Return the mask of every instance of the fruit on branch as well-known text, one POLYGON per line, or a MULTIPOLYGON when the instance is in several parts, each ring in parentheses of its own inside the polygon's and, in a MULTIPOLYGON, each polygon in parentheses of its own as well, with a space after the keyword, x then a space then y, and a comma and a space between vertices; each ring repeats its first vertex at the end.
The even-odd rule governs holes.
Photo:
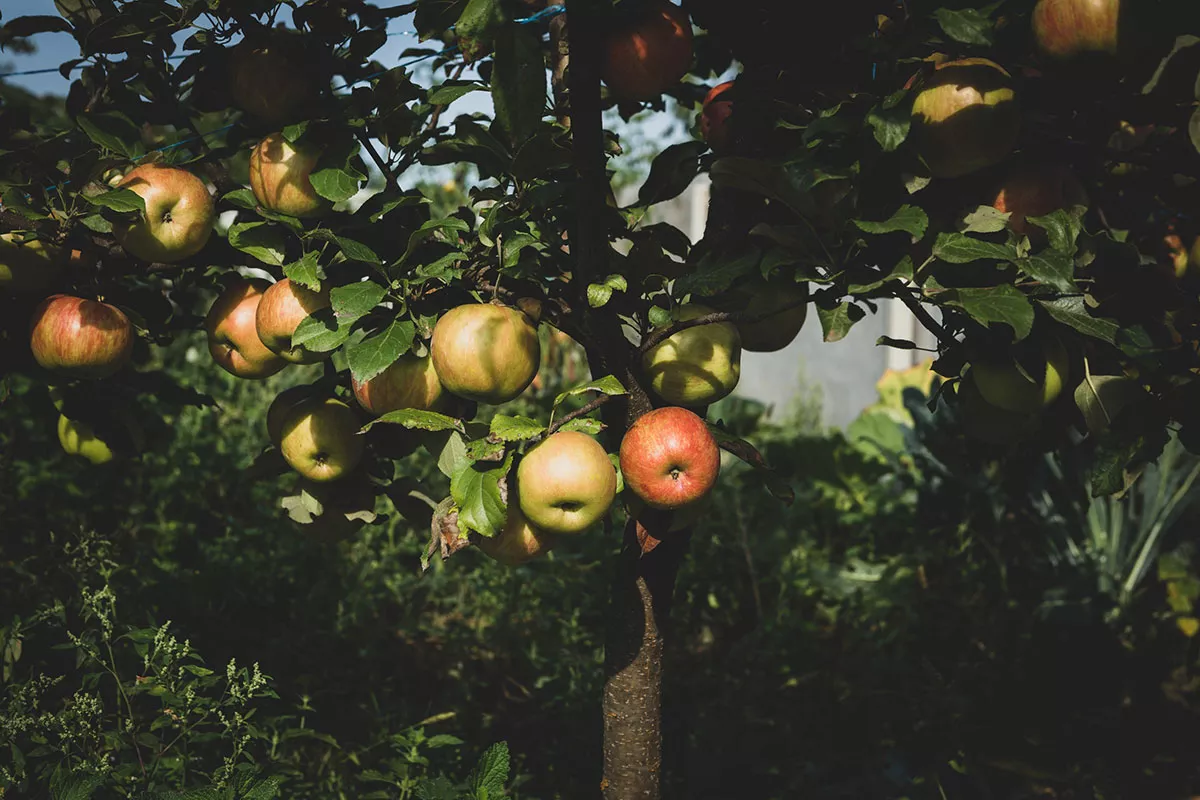
POLYGON ((957 394, 960 418, 965 433, 972 439, 995 445, 1011 445, 1025 438, 1038 429, 1040 417, 1037 413, 1030 414, 1011 411, 992 405, 986 401, 973 381, 960 382, 957 394))
POLYGON ((1181 237, 1176 234, 1169 234, 1163 238, 1162 245, 1167 258, 1170 262, 1174 275, 1181 280, 1187 273, 1191 260, 1189 251, 1184 245, 1181 237))
POLYGON ((289 465, 302 476, 317 482, 335 481, 351 473, 362 460, 365 446, 363 437, 359 435, 359 421, 353 409, 341 400, 330 398, 311 398, 295 405, 285 417, 280 442, 281 453, 289 465))
MULTIPOLYGON (((103 464, 118 456, 126 456, 141 452, 145 447, 144 433, 138 419, 128 407, 121 406, 113 409, 113 416, 99 431, 91 422, 70 418, 61 413, 57 425, 58 438, 63 451, 71 455, 79 455, 94 464, 103 464)), ((56 398, 55 405, 61 410, 62 401, 56 398)))
POLYGON ((494 560, 507 566, 519 566, 547 552, 558 543, 558 539, 554 535, 536 528, 527 520, 516 503, 509 503, 505 525, 495 537, 473 537, 473 541, 482 552, 494 560))
POLYGON ((664 510, 678 509, 695 502, 706 495, 716 483, 720 468, 720 451, 704 420, 693 412, 679 407, 666 407, 653 410, 639 418, 626 433, 620 445, 620 465, 626 486, 639 498, 653 508, 664 510))
POLYGON ((1120 43, 1121 0, 1039 0, 1032 17, 1033 32, 1039 50, 1054 58, 1069 59, 1088 53, 1117 54, 1120 43))
POLYGON ((295 119, 306 112, 312 111, 317 99, 316 84, 306 68, 304 56, 282 35, 265 40, 245 40, 234 47, 230 55, 229 72, 231 80, 230 90, 235 104, 250 115, 267 124, 278 125, 295 119))
POLYGON ((1007 226, 1019 235, 1029 235, 1044 239, 1045 235, 1042 229, 1027 222, 1028 217, 1040 217, 1061 209, 1067 210, 1078 205, 1087 206, 1089 201, 1086 191, 1070 170, 1063 167, 1047 166, 1027 166, 1015 171, 1007 177, 991 203, 998 211, 1011 214, 1007 226))
POLYGON ((210 353, 217 364, 236 377, 255 379, 265 378, 280 371, 289 363, 269 349, 259 337, 256 320, 257 308, 268 285, 265 281, 238 278, 226 288, 213 304, 206 318, 205 325, 210 353))
POLYGON ((646 101, 654 99, 679 82, 691 66, 693 55, 693 41, 691 23, 685 11, 666 0, 651 0, 638 6, 633 15, 609 33, 603 42, 602 78, 617 99, 628 101, 646 101))
POLYGON ((330 357, 331 353, 311 351, 302 346, 293 347, 292 338, 298 326, 309 316, 318 310, 330 307, 329 290, 315 292, 285 277, 271 285, 263 293, 255 310, 255 325, 258 337, 265 346, 286 361, 293 363, 306 364, 316 363, 330 357))
POLYGON ((1004 410, 1020 414, 1037 413, 1054 402, 1060 396, 1069 373, 1069 356, 1063 344, 1056 339, 1050 339, 1045 345, 1035 369, 1029 371, 1029 377, 1021 373, 1013 359, 1006 361, 972 363, 970 374, 971 381, 988 404, 1004 410))
POLYGON ((582 532, 603 517, 615 497, 617 482, 615 469, 602 446, 592 437, 578 431, 558 431, 528 451, 521 460, 516 473, 520 510, 535 527, 553 534, 572 534, 582 532))
MULTIPOLYGON (((22 242, 20 233, 0 233, 0 291, 21 292, 36 292, 50 286, 61 272, 65 262, 63 249, 38 239, 22 242)), ((74 262, 83 260, 80 251, 71 251, 70 258, 74 262)))
POLYGON ((431 356, 437 376, 446 390, 467 399, 493 404, 500 404, 515 399, 529 386, 536 374, 540 361, 540 347, 536 327, 526 314, 519 310, 494 304, 469 304, 456 307, 443 314, 434 327, 431 342, 431 356))
POLYGON ((351 379, 351 385, 355 398, 363 409, 374 416, 378 416, 401 409, 436 410, 442 406, 443 388, 430 356, 420 357, 407 352, 378 375, 365 382, 361 382, 351 379))
POLYGON ((284 390, 277 395, 268 408, 266 419, 266 424, 269 441, 278 447, 282 437, 285 423, 292 410, 301 403, 314 397, 315 391, 311 385, 297 385, 284 390))
POLYGON ((132 326, 127 316, 114 306, 101 302, 60 294, 45 299, 34 312, 30 342, 34 359, 42 367, 62 375, 80 378, 104 378, 113 375, 130 362, 134 338, 132 326))
POLYGON ((114 454, 108 443, 96 436, 95 432, 88 423, 70 419, 60 414, 57 426, 58 439, 63 450, 68 454, 81 456, 95 465, 103 464, 113 460, 114 454))
POLYGON ((141 196, 145 204, 145 214, 137 221, 114 224, 113 231, 119 243, 134 257, 149 262, 175 263, 198 253, 208 241, 216 218, 215 205, 206 185, 201 179, 184 169, 156 164, 145 164, 128 172, 118 186, 132 191, 141 196))
POLYGON ((755 315, 781 309, 758 322, 737 322, 736 326, 744 350, 754 352, 776 352, 788 346, 798 335, 806 319, 807 313, 808 284, 785 278, 776 278, 769 281, 759 281, 736 288, 729 293, 730 299, 726 302, 727 308, 749 315, 755 315))
MULTIPOLYGON (((695 326, 679 331, 648 350, 642 357, 642 368, 655 394, 667 402, 679 406, 704 406, 721 399, 733 391, 740 377, 741 342, 736 326, 728 321, 695 326)), ((679 321, 688 321, 714 313, 711 308, 690 303, 680 309, 679 321)))
POLYGON ((321 504, 323 511, 310 522, 301 526, 305 533, 330 541, 341 541, 353 535, 365 524, 367 520, 352 515, 373 514, 376 507, 376 496, 374 488, 367 476, 360 471, 342 479, 330 482, 319 482, 301 478, 296 489, 309 494, 321 504))
POLYGON ((733 101, 723 95, 735 85, 731 80, 713 87, 704 98, 699 120, 699 129, 702 137, 716 155, 727 154, 733 147, 733 101))
POLYGON ((1019 137, 1021 117, 1016 94, 1010 74, 994 62, 979 57, 941 63, 922 83, 912 109, 912 136, 915 146, 934 177, 945 178, 959 177, 999 163, 1013 150, 1019 137))
POLYGON ((275 212, 301 218, 318 216, 330 210, 333 204, 317 193, 310 180, 321 150, 308 144, 288 142, 281 133, 273 133, 262 140, 251 153, 249 164, 249 182, 256 199, 262 207, 275 212))

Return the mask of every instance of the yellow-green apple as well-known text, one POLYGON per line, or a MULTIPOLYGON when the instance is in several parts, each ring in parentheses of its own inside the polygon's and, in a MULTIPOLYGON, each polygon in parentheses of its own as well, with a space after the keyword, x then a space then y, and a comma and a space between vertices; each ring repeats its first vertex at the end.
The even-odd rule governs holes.
POLYGON ((699 129, 702 137, 715 154, 722 155, 729 151, 733 143, 733 102, 727 97, 721 96, 734 87, 734 81, 720 83, 709 91, 703 101, 699 122, 699 129))
POLYGON ((272 351, 261 340, 257 332, 256 315, 258 305, 268 285, 265 281, 238 278, 225 289, 213 304, 206 318, 205 325, 210 353, 217 364, 234 376, 253 379, 265 378, 280 371, 289 363, 272 351))
MULTIPOLYGON (((15 233, 0 234, 0 291, 23 292, 36 292, 50 286, 61 272, 65 264, 63 249, 39 239, 22 241, 21 236, 15 233)), ((72 262, 81 259, 80 251, 74 251, 70 254, 72 262)))
POLYGON ((1088 53, 1114 54, 1118 52, 1120 37, 1121 0, 1039 0, 1033 12, 1032 23, 1036 43, 1042 52, 1055 58, 1068 59, 1088 53))
POLYGON ((603 43, 602 78, 615 97, 628 101, 644 101, 654 99, 679 82, 691 66, 693 55, 693 39, 691 23, 686 12, 678 6, 664 0, 647 0, 625 24, 619 25, 608 34, 603 43))
POLYGON ((145 214, 134 222, 115 224, 113 233, 125 250, 135 257, 148 262, 174 263, 193 256, 203 248, 211 235, 216 216, 214 202, 204 182, 187 170, 155 164, 146 164, 132 170, 118 183, 119 188, 129 189, 143 198, 146 207, 145 214))
POLYGON ((957 394, 963 430, 970 438, 994 445, 1006 445, 1016 443, 1035 431, 1039 428, 1040 415, 1036 413, 1020 413, 997 407, 987 402, 974 382, 969 380, 960 382, 957 394))
MULTIPOLYGON (((643 355, 642 366, 654 393, 670 404, 684 406, 703 406, 717 401, 731 393, 737 385, 740 375, 741 340, 735 325, 729 322, 716 322, 683 329, 651 348, 643 355)), ((690 303, 679 310, 679 321, 689 321, 713 313, 712 308, 690 303)))
POLYGON ((298 385, 286 389, 278 394, 267 409, 266 424, 269 441, 274 445, 278 446, 282 437, 285 423, 292 410, 302 402, 312 398, 315 392, 314 388, 309 385, 298 385))
POLYGON ((705 496, 715 484, 720 471, 720 451, 705 422, 695 413, 681 407, 664 407, 648 412, 634 422, 622 440, 619 453, 620 465, 625 484, 637 497, 653 508, 664 510, 678 509, 695 502, 705 496))
POLYGON ((353 393, 360 406, 368 413, 378 416, 400 409, 436 410, 441 407, 443 388, 433 364, 433 360, 430 356, 421 357, 407 352, 378 375, 365 382, 351 381, 353 393))
POLYGON ((1067 168, 1052 166, 1027 166, 1014 172, 1007 177, 992 201, 992 206, 1001 212, 1010 214, 1008 227, 1018 234, 1044 237, 1042 230, 1028 223, 1027 218, 1044 216, 1061 209, 1069 209, 1077 205, 1088 206, 1088 197, 1084 188, 1067 168))
POLYGON ((320 156, 320 150, 312 145, 288 142, 281 133, 273 133, 262 140, 251 153, 249 164, 249 181, 253 192, 260 205, 268 210, 301 218, 318 216, 330 210, 332 204, 316 192, 309 178, 320 156))
POLYGON ((342 479, 330 482, 318 482, 302 478, 296 488, 309 494, 322 505, 322 513, 314 517, 311 522, 302 526, 305 533, 330 541, 341 541, 351 536, 365 524, 365 520, 352 516, 364 512, 373 513, 376 507, 376 496, 374 488, 368 477, 360 470, 342 479))
POLYGON ((517 504, 509 503, 505 525, 495 537, 473 537, 473 541, 482 552, 494 560, 507 566, 519 566, 547 552, 558 542, 554 535, 536 528, 525 518, 517 504))
POLYGON ((292 346, 292 337, 300 323, 314 312, 330 306, 329 290, 313 291, 287 278, 283 278, 270 286, 264 291, 257 305, 255 316, 255 323, 258 337, 267 348, 288 362, 304 364, 316 363, 330 357, 331 352, 314 352, 302 346, 296 347, 292 346))
POLYGON ((245 40, 232 49, 230 61, 231 94, 237 106, 263 122, 276 125, 292 121, 312 111, 317 99, 316 85, 307 70, 303 58, 284 37, 275 37, 268 40, 245 40))
POLYGON ((578 431, 558 431, 536 445, 521 459, 517 473, 517 485, 521 512, 536 528, 554 534, 570 534, 582 532, 603 517, 615 497, 617 482, 615 469, 602 446, 592 437, 578 431))
POLYGON ((535 324, 520 310, 495 304, 469 304, 456 307, 443 314, 434 327, 431 342, 431 355, 436 373, 442 385, 447 391, 467 399, 493 404, 508 402, 521 394, 533 380, 540 363, 540 345, 535 324))
POLYGON ((960 177, 996 164, 1008 156, 1017 143, 1021 124, 1021 115, 1011 75, 989 59, 969 58, 939 64, 921 86, 912 108, 912 139, 933 176, 941 178, 960 177))
POLYGON ((754 352, 776 352, 788 346, 798 335, 806 319, 807 311, 808 285, 788 279, 776 279, 768 281, 757 281, 733 291, 738 300, 737 309, 746 315, 756 315, 780 310, 757 322, 736 322, 743 350, 754 352))
POLYGON ((128 364, 131 356, 134 338, 132 326, 127 316, 114 306, 98 301, 58 294, 45 299, 34 312, 31 336, 31 350, 37 363, 47 369, 66 376, 84 378, 103 378, 111 376, 128 364))
POLYGON ((1013 360, 973 363, 970 370, 971 381, 988 404, 1007 411, 1022 414, 1035 413, 1050 405, 1061 395, 1069 370, 1069 356, 1064 346, 1056 339, 1050 339, 1045 345, 1043 356, 1044 369, 1030 373, 1033 380, 1022 374, 1013 360))
POLYGON ((286 415, 280 442, 281 453, 290 466, 303 477, 318 482, 334 481, 351 473, 362 460, 365 447, 363 437, 359 435, 359 421, 353 409, 345 403, 335 398, 314 398, 298 404, 286 415))
POLYGON ((95 465, 103 464, 113 460, 114 454, 108 443, 97 437, 92 427, 86 422, 70 419, 60 414, 57 427, 58 439, 63 450, 68 454, 81 456, 95 465))
MULTIPOLYGON (((89 422, 69 418, 61 413, 56 427, 61 448, 68 454, 81 456, 94 464, 103 464, 118 456, 126 456, 142 452, 145 444, 143 428, 131 409, 122 406, 113 409, 108 426, 99 431, 89 422)), ((61 397, 55 400, 56 407, 61 411, 61 397)))

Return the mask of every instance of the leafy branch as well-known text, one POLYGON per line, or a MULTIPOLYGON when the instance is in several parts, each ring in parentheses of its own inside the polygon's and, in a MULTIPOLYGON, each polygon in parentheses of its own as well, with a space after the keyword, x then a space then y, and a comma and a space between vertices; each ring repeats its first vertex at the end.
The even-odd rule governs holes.
POLYGON ((692 319, 680 321, 651 331, 642 341, 637 350, 637 354, 643 354, 677 333, 697 326, 726 322, 748 324, 760 322, 776 315, 808 303, 810 299, 806 297, 765 311, 753 313, 741 312, 715 312, 692 319))

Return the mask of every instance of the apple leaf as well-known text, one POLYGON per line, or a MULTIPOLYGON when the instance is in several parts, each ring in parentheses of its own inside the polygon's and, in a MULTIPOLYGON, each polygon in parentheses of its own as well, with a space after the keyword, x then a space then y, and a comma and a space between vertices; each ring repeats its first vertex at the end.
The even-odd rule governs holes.
POLYGON ((954 299, 946 301, 960 306, 976 321, 986 324, 996 322, 1006 324, 1012 328, 1018 340, 1024 339, 1031 331, 1034 319, 1034 310, 1027 297, 1012 285, 1007 284, 993 287, 962 289, 954 290, 954 299))
POLYGON ((416 331, 416 326, 410 319, 397 320, 392 321, 385 329, 354 344, 346 344, 345 351, 348 365, 354 381, 365 382, 380 374, 411 348, 416 331))
POLYGON ((782 477, 771 468, 758 450, 750 443, 724 431, 720 428, 709 423, 707 427, 720 448, 729 452, 753 468, 763 481, 764 486, 773 497, 790 506, 795 498, 794 490, 782 477))
POLYGON ((13 18, 2 28, 7 37, 16 38, 26 38, 39 33, 56 32, 71 33, 71 27, 66 20, 58 16, 42 15, 30 15, 13 18))
POLYGON ((492 37, 495 30, 503 21, 503 10, 499 0, 469 0, 453 28, 458 37, 459 48, 468 64, 489 53, 492 37))
POLYGON ((309 524, 324 511, 323 506, 318 499, 306 491, 302 490, 299 495, 285 497, 280 500, 281 507, 285 509, 292 520, 300 524, 309 524))
POLYGON ((612 396, 624 395, 628 392, 618 379, 613 376, 609 375, 562 392, 555 399, 554 404, 555 408, 568 397, 592 391, 612 396))
POLYGON ((756 246, 738 250, 738 255, 720 255, 713 252, 706 253, 699 261, 695 269, 674 282, 673 296, 679 297, 688 292, 708 296, 715 295, 725 290, 737 280, 756 271, 762 259, 762 252, 756 246))
POLYGON ((578 417, 567 422, 558 429, 561 431, 568 431, 581 432, 593 436, 599 434, 605 427, 603 423, 598 419, 587 417, 578 417))
POLYGON ((649 174, 639 191, 638 198, 638 205, 647 206, 669 200, 679 195, 692 183, 700 169, 700 157, 707 149, 707 145, 697 141, 689 141, 668 146, 652 162, 649 174))
POLYGON ((436 412, 409 408, 389 412, 368 423, 362 428, 362 432, 368 431, 373 426, 380 423, 400 424, 406 428, 433 431, 452 430, 461 433, 465 433, 465 429, 461 420, 436 412))
POLYGON ((911 127, 911 111, 909 105, 902 102, 907 96, 907 92, 902 90, 892 94, 867 114, 866 121, 873 128, 874 137, 884 152, 895 152, 908 137, 911 127))
POLYGON ((310 182, 316 192, 322 197, 333 202, 338 202, 346 200, 358 193, 359 189, 360 178, 344 169, 336 167, 330 167, 313 172, 309 177, 310 182))
POLYGON ((451 496, 459 509, 459 524, 486 536, 494 536, 501 530, 506 520, 507 508, 500 494, 499 483, 510 470, 514 458, 511 454, 498 466, 490 466, 491 462, 473 462, 451 477, 451 496))
POLYGON ((134 159, 146 152, 141 140, 140 129, 124 113, 113 112, 79 114, 76 120, 78 125, 92 141, 103 148, 120 154, 130 159, 134 159))
POLYGON ((993 34, 994 24, 981 10, 972 8, 957 10, 941 8, 934 13, 937 21, 947 36, 956 41, 966 44, 989 46, 993 44, 993 34))
POLYGON ((588 285, 587 292, 589 307, 598 308, 607 304, 614 290, 624 292, 628 286, 626 278, 619 274, 611 274, 601 283, 593 283, 588 285))
POLYGON ((487 89, 487 87, 475 81, 464 81, 448 80, 430 89, 426 102, 431 105, 448 105, 469 93, 487 89))
POLYGON ((304 254, 301 259, 284 265, 283 270, 285 276, 294 282, 314 291, 320 291, 321 286, 320 282, 327 278, 319 262, 319 254, 313 250, 304 254))
POLYGON ((1079 291, 1073 279, 1074 263, 1070 257, 1054 250, 1048 250, 1042 253, 1017 260, 1016 264, 1021 272, 1038 281, 1066 293, 1075 293, 1079 291))
POLYGON ((382 263, 380 257, 369 247, 357 241, 339 236, 334 238, 343 254, 348 260, 377 265, 382 263))
POLYGON ((545 431, 546 427, 535 420, 521 416, 509 416, 498 414, 491 420, 489 438, 503 442, 509 442, 527 440, 539 435, 545 431))
POLYGON ((491 86, 496 118, 511 143, 515 146, 532 137, 536 131, 545 110, 547 93, 546 72, 540 33, 529 26, 511 24, 504 27, 496 37, 491 86))
POLYGON ((1045 230, 1052 250, 1072 258, 1077 252, 1077 240, 1083 229, 1081 213, 1059 209, 1048 215, 1037 217, 1028 217, 1027 221, 1045 230))
POLYGON ((226 193, 221 198, 221 200, 244 210, 255 210, 258 206, 257 199, 250 189, 240 188, 226 193))
POLYGON ((624 490, 624 483, 622 470, 621 472, 619 453, 609 453, 608 457, 613 466, 617 476, 617 484, 616 493, 619 494, 624 490))
POLYGON ((372 223, 377 222, 389 213, 397 208, 402 208, 429 204, 429 199, 422 196, 405 195, 391 199, 385 202, 374 212, 370 214, 369 218, 372 223))
POLYGON ((331 309, 326 308, 316 311, 299 324, 292 337, 292 347, 302 346, 314 352, 330 352, 343 344, 349 337, 355 320, 339 320, 335 318, 331 309))
POLYGON ((505 456, 506 446, 504 442, 493 441, 490 436, 485 438, 475 439, 467 443, 466 456, 472 461, 501 461, 505 456))
POLYGON ((118 188, 94 196, 82 195, 88 202, 117 212, 126 213, 134 212, 145 215, 145 203, 143 198, 131 189, 118 188))
POLYGON ((845 301, 833 308, 817 307, 817 312, 823 329, 824 341, 829 342, 836 342, 844 339, 853 325, 865 317, 866 312, 859 306, 845 301))
POLYGON ((1121 327, 1116 323, 1108 319, 1093 317, 1089 312, 1082 296, 1072 296, 1049 300, 1038 300, 1039 304, 1056 320, 1084 334, 1112 344, 1116 342, 1121 327))
POLYGON ((406 250, 399 260, 399 264, 404 264, 407 260, 424 241, 432 237, 439 231, 464 232, 470 232, 470 226, 458 216, 434 220, 428 220, 410 235, 406 250))
POLYGON ((335 288, 331 291, 330 298, 334 315, 340 321, 348 320, 352 321, 360 318, 375 308, 386 296, 387 290, 382 286, 371 281, 362 281, 335 288))
POLYGON ((975 233, 988 234, 1001 232, 1007 227, 1011 214, 1003 212, 992 206, 986 205, 981 205, 974 211, 966 215, 960 228, 961 233, 975 233))
POLYGON ((853 221, 858 228, 869 234, 884 234, 901 231, 908 233, 916 240, 922 239, 928 226, 928 216, 922 208, 907 205, 902 205, 888 220, 881 222, 874 222, 858 220, 853 221))
POLYGON ((285 261, 286 245, 283 231, 271 224, 260 222, 239 223, 232 226, 228 233, 228 241, 231 246, 267 264, 274 266, 283 266, 285 261))
POLYGON ((470 460, 467 455, 467 450, 465 440, 459 431, 455 430, 451 432, 439 453, 437 465, 440 472, 448 478, 451 477, 469 464, 470 460))
POLYGON ((1087 370, 1085 378, 1077 387, 1074 394, 1076 404, 1083 415, 1089 432, 1098 433, 1110 427, 1113 421, 1123 409, 1144 393, 1136 381, 1125 376, 1093 375, 1087 370))
POLYGON ((959 264, 985 259, 1008 261, 1016 258, 1016 251, 1012 246, 993 243, 970 237, 960 233, 944 233, 939 235, 933 249, 933 256, 946 263, 959 264))

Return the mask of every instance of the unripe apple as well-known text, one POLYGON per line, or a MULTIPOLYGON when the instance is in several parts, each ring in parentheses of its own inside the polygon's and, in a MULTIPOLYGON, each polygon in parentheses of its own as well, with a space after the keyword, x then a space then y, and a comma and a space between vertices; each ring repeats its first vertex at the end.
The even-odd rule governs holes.
POLYGON ((335 481, 351 473, 362 460, 365 448, 363 437, 358 434, 360 426, 354 411, 345 403, 334 398, 306 400, 294 407, 285 419, 280 445, 281 453, 290 466, 303 477, 319 482, 335 481))
POLYGON ((685 10, 665 0, 649 0, 639 7, 631 19, 608 34, 605 39, 601 75, 611 92, 619 99, 629 101, 645 101, 654 99, 679 82, 691 66, 693 55, 693 41, 691 23, 685 10))
POLYGON ((60 414, 57 427, 58 439, 63 450, 68 454, 81 456, 96 466, 113 460, 114 454, 108 443, 97 437, 91 426, 83 421, 71 420, 60 414))
POLYGON ((533 447, 521 460, 516 475, 521 512, 537 528, 553 534, 572 534, 582 532, 603 517, 615 497, 617 483, 615 470, 603 447, 592 437, 577 431, 559 431, 533 447))
POLYGON ((922 85, 912 109, 912 139, 933 176, 941 178, 960 177, 996 164, 1005 159, 1017 144, 1021 122, 1020 110, 1010 74, 994 62, 980 58, 969 58, 940 64, 922 85))
POLYGON ((268 285, 265 281, 238 278, 223 291, 209 311, 205 323, 210 353, 217 364, 234 376, 252 379, 263 379, 278 372, 289 363, 270 350, 259 338, 256 319, 257 307, 268 285))
MULTIPOLYGON (((0 291, 21 292, 35 292, 49 287, 62 271, 65 259, 62 249, 38 239, 21 242, 21 236, 15 233, 0 234, 0 291)), ((80 251, 74 251, 71 256, 78 257, 80 251)))
POLYGON ((479 549, 490 558, 506 566, 519 566, 547 552, 558 543, 558 538, 554 535, 536 528, 525 518, 517 504, 509 503, 506 521, 501 531, 494 537, 479 536, 474 542, 479 549))
POLYGON ((437 410, 441 405, 443 390, 431 357, 419 357, 410 352, 399 358, 380 374, 363 383, 351 379, 351 385, 355 398, 363 409, 375 417, 400 409, 437 410))
POLYGON ((314 217, 328 212, 332 207, 332 203, 317 193, 310 180, 321 151, 312 145, 288 142, 281 133, 273 133, 262 140, 251 153, 249 165, 249 181, 253 192, 260 205, 268 210, 301 218, 314 217))
POLYGON ((960 417, 964 431, 969 438, 995 445, 1010 445, 1020 441, 1036 431, 1040 423, 1040 415, 1036 413, 1020 413, 997 407, 986 401, 973 381, 967 380, 960 382, 957 395, 959 400, 960 417))
POLYGON ((493 304, 469 304, 454 308, 443 314, 434 327, 431 342, 431 355, 438 378, 446 390, 466 399, 493 404, 508 402, 521 394, 533 380, 540 363, 540 345, 536 328, 527 315, 516 309, 493 304))
POLYGON ((715 484, 720 471, 720 451, 704 420, 689 410, 677 407, 666 407, 653 410, 639 418, 625 434, 620 447, 620 465, 626 487, 652 508, 667 510, 683 508, 705 496, 715 484))
POLYGON ((285 423, 292 410, 301 403, 314 397, 315 390, 309 385, 299 385, 288 388, 277 395, 268 408, 266 419, 268 438, 271 443, 278 446, 282 437, 285 423))
POLYGON ((216 217, 214 202, 204 182, 187 170, 155 164, 146 164, 131 170, 122 180, 118 186, 136 192, 144 200, 146 209, 144 216, 131 224, 123 223, 114 225, 113 232, 119 243, 133 256, 148 262, 174 263, 193 256, 202 249, 210 237, 216 217))
POLYGON ((287 278, 283 278, 265 289, 257 305, 255 313, 255 324, 258 337, 267 348, 288 362, 303 364, 316 363, 330 357, 332 353, 311 351, 302 346, 293 347, 292 338, 298 326, 313 313, 331 305, 328 289, 315 292, 287 278))
MULTIPOLYGON (((667 402, 679 406, 704 406, 720 400, 734 390, 740 377, 741 340, 736 327, 729 321, 691 327, 678 332, 653 347, 642 356, 642 368, 655 394, 667 402)), ((690 303, 680 309, 679 321, 686 321, 712 314, 713 309, 690 303)))
POLYGON ((1064 346, 1055 338, 1046 343, 1044 354, 1045 366, 1043 375, 1032 374, 1034 382, 1023 376, 1012 360, 993 363, 984 362, 972 364, 970 372, 971 381, 978 389, 981 396, 988 404, 1004 410, 1020 414, 1037 413, 1054 402, 1061 395, 1069 370, 1069 356, 1064 346))
POLYGON ((47 369, 66 376, 82 378, 104 378, 113 375, 130 362, 134 338, 132 326, 125 314, 115 307, 106 303, 58 294, 45 299, 34 312, 31 336, 31 350, 37 363, 47 369))

